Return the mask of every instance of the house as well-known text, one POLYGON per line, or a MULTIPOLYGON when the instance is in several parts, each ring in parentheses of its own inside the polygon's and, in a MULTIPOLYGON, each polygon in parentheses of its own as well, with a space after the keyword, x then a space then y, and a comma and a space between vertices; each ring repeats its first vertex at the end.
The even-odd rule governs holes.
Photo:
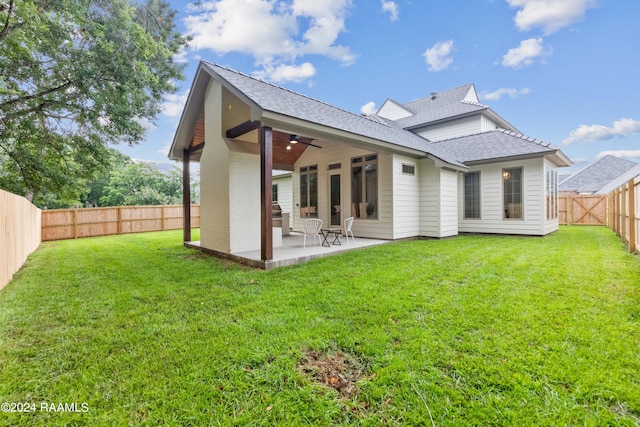
MULTIPOLYGON (((265 264, 273 258, 273 246, 279 244, 281 231, 272 227, 271 216, 273 169, 291 170, 293 191, 292 229, 298 229, 305 218, 321 218, 327 226, 340 226, 346 217, 355 216, 353 230, 356 236, 389 240, 423 237, 444 238, 463 232, 544 235, 557 230, 557 170, 572 163, 558 148, 525 136, 480 101, 472 84, 404 104, 388 99, 374 116, 359 115, 218 65, 202 61, 199 66, 170 150, 170 158, 185 162, 185 178, 189 175, 188 160, 200 161, 201 183, 201 247, 223 255, 258 249, 265 264)), ((189 223, 185 227, 185 241, 190 240, 189 223)), ((184 207, 190 206, 187 191, 184 207)))
POLYGON ((564 194, 607 194, 631 179, 640 174, 640 164, 626 159, 616 157, 611 155, 607 155, 602 157, 569 175, 560 181, 559 186, 559 191, 564 194))

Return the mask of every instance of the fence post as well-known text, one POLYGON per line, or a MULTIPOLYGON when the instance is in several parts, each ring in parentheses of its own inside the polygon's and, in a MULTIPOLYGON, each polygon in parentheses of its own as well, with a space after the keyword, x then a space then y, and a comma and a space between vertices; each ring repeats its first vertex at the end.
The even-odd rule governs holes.
POLYGON ((165 231, 165 211, 166 205, 162 205, 161 210, 161 230, 164 231, 165 231))
POLYGON ((72 215, 73 233, 74 239, 77 239, 77 209, 73 209, 72 211, 72 215))
POLYGON ((628 193, 628 209, 629 223, 628 227, 629 237, 629 252, 634 253, 636 249, 635 210, 635 184, 633 178, 627 183, 628 193))
POLYGON ((117 207, 117 219, 118 231, 118 235, 121 235, 122 233, 122 206, 118 206, 120 207, 117 207))
POLYGON ((572 209, 573 199, 571 195, 567 195, 566 208, 566 219, 567 225, 571 225, 572 223, 572 209))

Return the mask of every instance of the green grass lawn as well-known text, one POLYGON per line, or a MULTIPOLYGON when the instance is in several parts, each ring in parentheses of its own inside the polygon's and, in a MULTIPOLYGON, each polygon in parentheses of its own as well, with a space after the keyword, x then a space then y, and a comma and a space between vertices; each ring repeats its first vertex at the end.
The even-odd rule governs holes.
POLYGON ((317 260, 298 266, 263 272, 212 258, 182 247, 180 231, 44 243, 0 295, 0 402, 36 404, 35 413, 0 413, 0 425, 343 425, 533 425, 639 425, 640 417, 640 258, 627 254, 617 237, 606 228, 567 227, 545 238, 494 236, 461 236, 453 239, 394 243, 317 260), (76 403, 79 413, 40 410, 42 404, 76 403))

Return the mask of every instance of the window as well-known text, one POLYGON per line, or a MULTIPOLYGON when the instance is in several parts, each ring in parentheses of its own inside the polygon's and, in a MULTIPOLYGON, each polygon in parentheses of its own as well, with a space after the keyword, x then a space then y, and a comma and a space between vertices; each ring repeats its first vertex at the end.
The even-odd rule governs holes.
POLYGON ((523 168, 506 168, 502 170, 503 187, 504 219, 523 219, 522 187, 522 182, 523 168))
POLYGON ((333 163, 328 165, 328 170, 333 170, 340 169, 341 167, 341 163, 333 163))
POLYGON ((480 172, 470 172, 464 174, 464 219, 480 219, 480 172))
POLYGON ((557 219, 558 215, 558 177, 557 170, 550 168, 546 168, 545 178, 546 200, 546 219, 557 219))
POLYGON ((318 218, 317 191, 317 181, 318 183, 317 165, 300 168, 300 214, 301 218, 318 218))
POLYGON ((351 175, 352 213, 353 217, 375 219, 378 217, 378 176, 377 167, 378 165, 377 154, 353 158, 351 161, 351 175))
POLYGON ((411 175, 415 175, 415 166, 413 165, 406 164, 402 164, 402 173, 405 174, 411 175))
POLYGON ((272 184, 272 201, 275 203, 279 202, 278 201, 278 184, 272 184))

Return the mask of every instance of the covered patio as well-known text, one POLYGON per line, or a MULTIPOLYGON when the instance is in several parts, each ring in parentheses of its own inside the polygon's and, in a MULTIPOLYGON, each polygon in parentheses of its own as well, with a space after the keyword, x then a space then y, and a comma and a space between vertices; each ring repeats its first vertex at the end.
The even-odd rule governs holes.
POLYGON ((199 241, 189 242, 185 242, 185 246, 218 256, 222 258, 228 259, 251 266, 266 269, 270 269, 278 267, 291 266, 303 263, 315 259, 373 246, 389 243, 391 241, 385 240, 362 238, 349 239, 348 244, 344 236, 340 237, 341 245, 332 245, 328 247, 316 243, 314 244, 313 238, 308 236, 306 247, 303 247, 303 235, 300 233, 292 232, 290 235, 282 237, 282 246, 273 248, 273 257, 270 261, 261 259, 261 251, 258 250, 228 254, 215 251, 202 247, 199 241))

